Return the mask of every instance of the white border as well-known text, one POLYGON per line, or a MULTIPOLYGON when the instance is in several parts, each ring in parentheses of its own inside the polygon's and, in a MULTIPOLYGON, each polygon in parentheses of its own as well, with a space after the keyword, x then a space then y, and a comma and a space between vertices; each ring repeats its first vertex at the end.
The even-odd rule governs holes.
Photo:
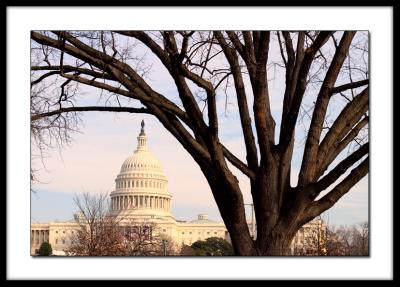
POLYGON ((7 145, 8 149, 7 168, 7 279, 168 279, 184 278, 219 279, 334 279, 392 279, 392 93, 392 54, 392 8, 259 8, 129 8, 24 8, 8 7, 7 12, 7 145), (137 29, 188 29, 248 29, 252 30, 307 29, 325 30, 336 29, 369 30, 371 34, 371 112, 372 116, 371 133, 371 196, 371 245, 371 258, 265 258, 207 259, 159 258, 155 259, 109 258, 81 258, 34 259, 29 256, 29 161, 30 157, 29 134, 29 31, 35 29, 137 29))

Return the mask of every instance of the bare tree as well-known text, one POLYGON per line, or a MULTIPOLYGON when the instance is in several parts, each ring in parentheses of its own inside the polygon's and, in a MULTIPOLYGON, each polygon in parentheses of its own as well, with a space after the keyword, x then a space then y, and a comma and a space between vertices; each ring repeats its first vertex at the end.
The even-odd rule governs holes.
POLYGON ((115 217, 110 215, 109 203, 107 194, 96 194, 84 193, 80 196, 75 196, 74 201, 78 210, 75 218, 80 227, 80 229, 75 233, 71 239, 71 246, 68 248, 67 253, 77 256, 113 256, 124 255, 125 251, 124 244, 124 238, 119 226, 119 220, 115 217))
POLYGON ((78 232, 74 233, 71 239, 71 245, 67 251, 68 254, 76 256, 158 256, 179 254, 176 245, 171 238, 162 233, 156 223, 145 220, 129 220, 122 216, 115 216, 110 213, 110 204, 107 194, 97 194, 83 193, 83 194, 75 196, 74 201, 78 211, 75 215, 75 219, 79 226, 78 232))
POLYGON ((368 124, 369 81, 368 64, 368 34, 355 32, 313 31, 224 31, 166 31, 154 32, 132 31, 31 31, 32 47, 42 59, 33 69, 32 86, 52 82, 59 86, 56 94, 46 97, 50 105, 40 105, 39 113, 31 115, 32 124, 42 119, 59 119, 60 115, 75 115, 80 112, 93 111, 144 113, 154 115, 162 124, 182 145, 198 164, 209 184, 222 217, 228 230, 237 255, 286 255, 291 241, 299 228, 332 206, 369 172, 369 146, 366 131, 368 124), (217 103, 222 94, 227 98, 232 91, 236 96, 246 152, 246 161, 240 159, 220 141, 217 103), (168 73, 177 90, 178 97, 168 97, 155 90, 147 79, 150 65, 144 65, 136 47, 138 43, 152 52, 168 73), (291 186, 290 179, 297 125, 302 109, 309 117, 305 135, 303 156, 297 186, 291 186), (285 86, 280 124, 276 125, 271 109, 270 78, 269 67, 283 69, 285 86), (257 225, 257 238, 253 240, 248 229, 242 193, 231 165, 249 178, 257 225), (73 86, 78 84, 100 90, 99 99, 106 99, 98 105, 80 105, 73 86), (278 58, 272 54, 273 49, 278 50, 278 58), (335 100, 343 104, 331 105, 335 100), (349 154, 343 155, 347 147, 349 154))
POLYGON ((364 222, 358 225, 348 226, 342 226, 336 230, 333 226, 328 228, 327 237, 327 255, 334 256, 369 256, 369 226, 368 222, 364 222))
POLYGON ((356 226, 355 225, 352 229, 352 237, 353 255, 357 255, 364 256, 369 255, 369 226, 368 222, 364 222, 356 226))
POLYGON ((159 228, 156 223, 146 220, 137 221, 131 221, 122 226, 125 235, 124 244, 125 256, 160 256, 167 255, 169 256, 177 254, 176 245, 171 238, 163 234, 159 228))

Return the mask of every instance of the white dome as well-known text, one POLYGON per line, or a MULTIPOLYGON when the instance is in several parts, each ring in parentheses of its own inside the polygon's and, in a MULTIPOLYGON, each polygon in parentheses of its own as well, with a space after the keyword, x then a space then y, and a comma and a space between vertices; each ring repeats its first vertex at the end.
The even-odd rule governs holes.
POLYGON ((159 160, 149 151, 138 151, 136 150, 133 154, 126 159, 121 167, 120 174, 130 173, 137 172, 148 172, 156 174, 163 174, 162 166, 159 160))
POLYGON ((167 189, 167 179, 164 174, 160 161, 149 151, 147 144, 147 137, 144 131, 144 121, 142 121, 142 126, 140 134, 137 138, 138 142, 137 148, 123 163, 121 167, 120 172, 115 180, 116 184, 115 190, 111 193, 112 205, 112 210, 118 213, 140 214, 145 215, 162 215, 170 213, 171 196, 167 189))

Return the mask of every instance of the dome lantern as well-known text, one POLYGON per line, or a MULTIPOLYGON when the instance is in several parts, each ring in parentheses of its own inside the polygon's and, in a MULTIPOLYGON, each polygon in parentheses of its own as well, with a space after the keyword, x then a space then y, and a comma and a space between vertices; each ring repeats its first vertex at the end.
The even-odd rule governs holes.
POLYGON ((148 150, 147 143, 147 137, 145 133, 144 128, 145 125, 144 120, 142 120, 141 125, 141 131, 138 137, 137 136, 138 143, 137 148, 135 152, 142 151, 146 151, 148 150))

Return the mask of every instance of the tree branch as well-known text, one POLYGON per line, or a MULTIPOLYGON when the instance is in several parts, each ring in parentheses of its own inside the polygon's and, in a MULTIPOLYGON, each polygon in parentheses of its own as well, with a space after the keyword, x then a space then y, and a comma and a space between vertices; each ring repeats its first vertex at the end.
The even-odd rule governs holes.
POLYGON ((344 61, 347 56, 349 47, 356 32, 350 32, 346 31, 344 33, 327 72, 320 90, 317 99, 312 118, 309 131, 307 137, 298 183, 300 186, 304 186, 316 178, 316 164, 314 164, 317 158, 321 133, 322 131, 326 113, 330 98, 330 92, 338 76, 344 61))
POLYGON ((224 52, 225 55, 229 63, 233 75, 239 110, 240 117, 242 130, 243 131, 246 149, 246 154, 247 162, 251 170, 256 171, 258 168, 258 163, 257 150, 254 135, 252 130, 250 114, 249 112, 246 93, 243 79, 237 56, 233 52, 226 42, 221 32, 215 30, 214 34, 224 52))
MULTIPOLYGON (((76 72, 87 75, 92 76, 96 78, 99 78, 109 80, 116 80, 112 76, 106 73, 101 73, 90 69, 84 68, 75 67, 70 65, 63 65, 62 68, 63 69, 63 73, 76 72)), ((34 66, 30 68, 32 70, 36 71, 47 70, 59 72, 57 73, 60 74, 61 68, 61 66, 34 66)))
POLYGON ((317 201, 312 202, 307 210, 307 213, 310 218, 317 216, 326 210, 330 208, 344 195, 369 172, 369 157, 366 157, 358 166, 351 171, 349 175, 327 194, 317 201))
POLYGON ((316 175, 318 175, 325 170, 330 163, 347 145, 358 133, 361 129, 368 122, 368 118, 358 124, 358 123, 363 114, 368 110, 369 94, 369 88, 367 87, 349 103, 346 106, 341 112, 320 144, 317 157, 316 175), (348 133, 348 137, 344 138, 348 133))
POLYGON ((342 92, 346 90, 351 89, 357 88, 362 86, 370 84, 369 83, 369 79, 365 79, 367 80, 364 80, 353 82, 339 86, 332 88, 331 92, 334 94, 342 92))
POLYGON ((366 143, 342 161, 333 169, 330 172, 317 182, 313 184, 311 189, 312 191, 311 196, 312 194, 313 199, 317 197, 319 193, 327 188, 332 184, 352 166, 363 157, 369 153, 369 143, 366 143))
POLYGON ((271 113, 270 107, 266 65, 268 58, 270 34, 269 32, 262 31, 260 34, 259 45, 256 53, 257 61, 255 77, 253 88, 254 94, 254 99, 253 108, 258 140, 260 148, 260 152, 262 160, 267 160, 274 145, 275 123, 271 113))
POLYGON ((31 116, 31 121, 35 121, 45 117, 49 117, 54 115, 58 115, 64 113, 72 112, 93 111, 97 111, 118 112, 139 113, 142 113, 151 114, 151 113, 148 109, 144 108, 137 108, 121 107, 117 107, 95 106, 86 106, 84 107, 71 107, 63 108, 56 110, 42 113, 31 116))
MULTIPOLYGON (((297 79, 294 83, 294 87, 293 96, 291 96, 290 107, 285 121, 281 125, 281 130, 279 146, 283 149, 286 149, 291 141, 293 136, 301 104, 303 97, 307 84, 306 80, 312 63, 314 59, 316 53, 323 45, 329 38, 332 32, 328 31, 323 31, 319 33, 314 42, 309 48, 305 50, 303 58, 300 65, 298 74, 297 79)), ((302 39, 304 40, 304 36, 302 39)))
POLYGON ((250 180, 254 180, 253 181, 256 179, 256 175, 255 174, 252 170, 233 154, 224 146, 222 145, 224 155, 232 164, 233 165, 250 178, 250 180))

